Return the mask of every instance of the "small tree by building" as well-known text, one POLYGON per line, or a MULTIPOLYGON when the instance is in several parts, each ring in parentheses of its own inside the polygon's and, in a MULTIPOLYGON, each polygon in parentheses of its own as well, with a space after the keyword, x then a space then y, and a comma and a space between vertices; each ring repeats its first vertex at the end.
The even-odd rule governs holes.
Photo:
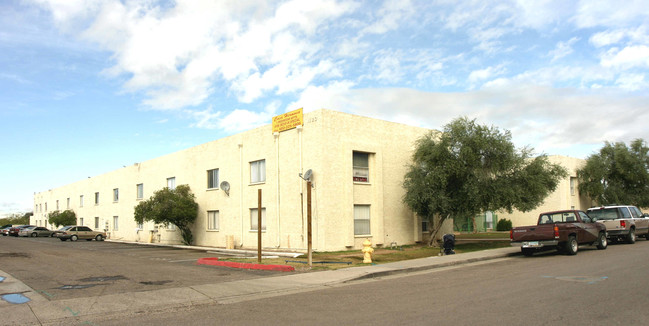
POLYGON ((532 157, 532 148, 516 149, 511 140, 511 132, 476 124, 475 120, 464 118, 458 118, 445 126, 441 134, 430 133, 418 140, 409 169, 405 176, 403 185, 406 191, 404 201, 418 216, 429 221, 433 226, 429 245, 433 245, 437 233, 445 219, 457 217, 475 217, 479 212, 505 210, 511 213, 514 209, 529 211, 541 204, 550 193, 555 190, 561 178, 568 174, 560 165, 550 163, 546 156, 532 157), (439 216, 438 223, 432 224, 434 216, 439 216))
POLYGON ((579 190, 599 205, 618 204, 626 204, 641 207, 649 207, 649 149, 643 139, 633 140, 628 148, 623 142, 612 143, 606 142, 599 152, 588 157, 585 165, 576 172, 579 182, 579 190))
POLYGON ((154 195, 147 200, 140 202, 135 208, 134 218, 136 222, 143 223, 146 221, 152 221, 157 224, 162 224, 166 226, 173 223, 181 232, 183 243, 189 245, 193 243, 193 236, 191 231, 191 227, 198 215, 198 205, 195 200, 195 196, 191 191, 189 185, 178 185, 174 190, 167 187, 154 192, 154 195))
POLYGON ((58 228, 62 226, 69 225, 73 225, 77 224, 77 221, 75 212, 71 210, 66 210, 62 212, 58 211, 49 212, 48 216, 48 220, 50 224, 54 225, 58 228))

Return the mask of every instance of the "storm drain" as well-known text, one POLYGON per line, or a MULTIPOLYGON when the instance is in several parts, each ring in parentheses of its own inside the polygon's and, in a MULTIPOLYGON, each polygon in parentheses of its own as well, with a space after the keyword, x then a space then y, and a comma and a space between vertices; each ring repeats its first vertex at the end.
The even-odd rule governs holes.
POLYGON ((162 285, 173 282, 174 281, 168 280, 163 280, 161 281, 146 281, 140 282, 140 284, 149 285, 162 285))

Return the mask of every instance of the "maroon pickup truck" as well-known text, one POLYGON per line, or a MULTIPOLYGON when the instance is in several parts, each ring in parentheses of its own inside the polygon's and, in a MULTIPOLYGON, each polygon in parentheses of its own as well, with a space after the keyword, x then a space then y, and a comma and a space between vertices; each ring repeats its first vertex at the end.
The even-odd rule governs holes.
POLYGON ((564 210, 560 211, 548 212, 539 215, 537 225, 531 226, 515 227, 510 232, 511 246, 520 246, 523 254, 529 256, 536 252, 551 249, 557 249, 565 251, 568 255, 575 255, 580 244, 596 245, 598 249, 606 249, 607 245, 606 231, 606 227, 601 223, 593 221, 585 212, 578 210, 564 210))

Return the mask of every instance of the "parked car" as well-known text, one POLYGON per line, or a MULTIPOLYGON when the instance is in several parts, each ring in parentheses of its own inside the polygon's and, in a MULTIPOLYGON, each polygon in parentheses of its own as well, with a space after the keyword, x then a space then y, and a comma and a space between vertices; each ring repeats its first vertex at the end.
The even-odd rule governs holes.
POLYGON ((61 241, 65 241, 69 239, 72 241, 76 241, 79 239, 84 239, 89 241, 93 239, 99 241, 103 241, 106 237, 106 233, 99 231, 95 231, 86 226, 69 226, 62 229, 58 231, 62 232, 57 232, 57 236, 61 241))
POLYGON ((19 236, 30 237, 52 237, 54 232, 44 227, 33 226, 31 227, 22 228, 18 234, 19 236))
POLYGON ((540 214, 536 225, 530 226, 514 227, 510 232, 511 246, 520 246, 523 254, 529 256, 538 251, 557 248, 564 251, 570 255, 576 255, 579 244, 587 244, 596 245, 598 249, 606 249, 607 245, 606 229, 605 225, 592 220, 585 212, 577 210, 564 210, 560 211, 547 212, 540 214))
POLYGON ((605 224, 607 229, 609 239, 616 241, 624 241, 631 244, 635 243, 637 235, 649 239, 649 218, 645 218, 641 211, 637 207, 628 205, 613 205, 611 206, 594 207, 587 210, 587 214, 601 223, 605 224))
POLYGON ((64 226, 58 229, 53 231, 53 237, 57 237, 65 231, 66 231, 70 228, 74 226, 71 225, 69 226, 64 226))
POLYGON ((31 227, 35 226, 33 225, 20 225, 12 227, 11 227, 8 232, 8 235, 17 237, 20 230, 24 228, 31 227))
POLYGON ((9 229, 13 226, 11 225, 6 225, 1 228, 0 229, 0 234, 2 234, 2 236, 8 236, 9 229))

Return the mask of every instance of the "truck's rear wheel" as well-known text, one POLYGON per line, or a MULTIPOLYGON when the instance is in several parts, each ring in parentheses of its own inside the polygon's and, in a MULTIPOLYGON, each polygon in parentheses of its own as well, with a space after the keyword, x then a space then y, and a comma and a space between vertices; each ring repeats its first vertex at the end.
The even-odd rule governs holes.
POLYGON ((604 232, 600 232, 598 238, 596 242, 596 245, 597 249, 602 250, 607 248, 607 240, 604 232))
POLYGON ((635 229, 632 228, 628 234, 627 234, 626 238, 626 242, 630 244, 634 244, 636 241, 635 229))
POLYGON ((570 236, 568 240, 565 245, 565 250, 568 255, 576 255, 578 250, 578 243, 575 236, 570 236))

